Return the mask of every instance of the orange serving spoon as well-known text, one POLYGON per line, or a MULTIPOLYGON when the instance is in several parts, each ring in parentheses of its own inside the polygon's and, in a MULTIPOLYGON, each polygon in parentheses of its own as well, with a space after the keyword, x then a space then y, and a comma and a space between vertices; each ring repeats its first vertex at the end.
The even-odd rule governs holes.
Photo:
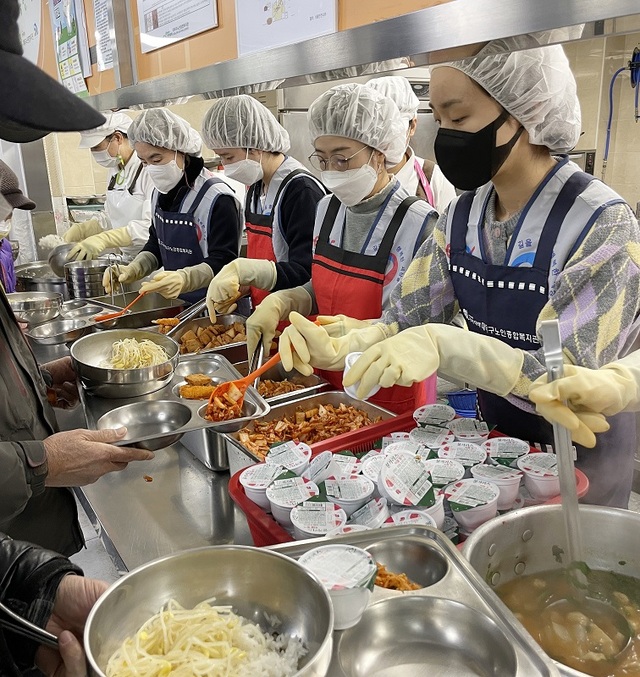
POLYGON ((144 292, 139 294, 136 298, 125 307, 122 310, 110 313, 100 314, 94 316, 94 322, 102 322, 118 318, 122 316, 137 302, 146 294, 144 292))

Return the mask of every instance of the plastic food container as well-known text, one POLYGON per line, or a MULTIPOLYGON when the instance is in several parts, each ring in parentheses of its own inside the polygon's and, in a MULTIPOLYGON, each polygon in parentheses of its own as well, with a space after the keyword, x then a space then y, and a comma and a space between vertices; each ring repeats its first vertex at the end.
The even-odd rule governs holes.
POLYGON ((435 503, 435 497, 430 475, 423 462, 407 452, 393 452, 385 455, 385 461, 381 467, 378 482, 378 488, 381 494, 395 504, 412 507, 420 506, 429 507, 435 503))
POLYGON ((463 478, 465 474, 465 468, 463 464, 458 461, 447 458, 439 458, 435 459, 430 459, 424 462, 424 465, 431 474, 431 481, 435 487, 442 488, 463 478))
POLYGON ((295 507, 291 511, 290 518, 293 525, 294 539, 299 540, 324 536, 331 530, 344 525, 348 519, 345 511, 330 501, 320 501, 318 502, 307 502, 295 507))
POLYGON ((438 451, 439 458, 453 460, 458 462, 463 465, 465 469, 471 468, 472 466, 483 463, 486 459, 487 452, 475 443, 467 442, 453 442, 442 447, 438 451))
POLYGON ((410 438, 410 432, 393 432, 389 435, 382 438, 382 442, 381 451, 385 451, 388 446, 393 443, 401 441, 408 441, 410 438))
POLYGON ((340 474, 340 467, 334 461, 334 454, 329 451, 324 451, 311 460, 307 469, 301 474, 304 478, 308 479, 317 484, 322 483, 331 476, 335 476, 340 474))
POLYGON ((462 441, 479 443, 487 439, 490 431, 488 425, 484 422, 469 418, 460 418, 453 421, 448 424, 449 429, 453 432, 457 440, 462 441))
POLYGON ((362 475, 374 483, 374 497, 380 496, 379 490, 377 485, 382 465, 384 462, 384 455, 379 454, 363 461, 362 466, 362 475))
POLYGON ((410 432, 410 440, 420 444, 429 449, 436 450, 444 445, 455 441, 455 437, 452 431, 447 428, 443 428, 438 426, 428 425, 416 428, 410 432))
MULTIPOLYGON (((357 391, 360 385, 360 381, 351 386, 344 387, 345 392, 350 396, 356 399, 362 399, 367 400, 376 394, 380 389, 379 385, 375 386, 366 396, 365 398, 359 398, 357 395, 357 391)), ((353 365, 363 353, 361 352, 354 352, 348 354, 345 359, 345 363, 343 377, 346 376, 353 365)))
POLYGON ((337 468, 337 474, 333 475, 336 478, 348 478, 360 474, 362 465, 360 460, 356 457, 348 454, 337 453, 333 455, 333 460, 337 468))
POLYGON ((402 511, 392 514, 384 523, 382 527, 402 525, 425 525, 435 527, 437 527, 435 519, 425 511, 419 510, 400 510, 402 511))
POLYGON ((300 477, 275 480, 266 490, 266 496, 269 501, 272 514, 276 521, 286 527, 292 527, 292 523, 290 517, 291 510, 296 506, 319 494, 319 490, 316 484, 300 477))
POLYGON ((435 424, 435 425, 447 423, 455 418, 455 410, 450 406, 443 404, 431 404, 420 407, 414 412, 413 417, 417 425, 422 427, 428 425, 435 424))
POLYGON ((514 468, 518 458, 530 453, 530 448, 528 443, 522 440, 511 437, 495 437, 485 441, 480 445, 487 453, 487 460, 491 463, 514 468))
POLYGON ((368 552, 357 547, 346 545, 333 544, 317 547, 300 556, 299 563, 317 576, 328 591, 333 604, 335 620, 334 629, 341 630, 349 628, 357 624, 369 603, 375 582, 377 571, 376 563, 368 552))
POLYGON ((383 497, 373 499, 351 515, 349 522, 352 525, 362 525, 372 529, 380 527, 390 515, 387 499, 383 497))
POLYGON ((484 464, 475 466, 471 468, 472 477, 493 483, 498 487, 499 491, 498 504, 497 503, 498 510, 508 510, 512 508, 518 495, 522 473, 520 470, 497 465, 496 466, 484 464))
POLYGON ((469 531, 476 528, 496 515, 499 494, 499 490, 496 484, 472 478, 461 480, 446 487, 445 494, 454 517, 458 523, 464 530, 469 531))
POLYGON ((525 456, 520 457, 517 461, 518 468, 523 471, 526 488, 534 499, 540 499, 545 500, 557 496, 560 491, 560 487, 557 466, 557 459, 555 454, 551 453, 530 453, 525 456))
POLYGON ((266 463, 280 465, 293 472, 297 475, 301 475, 309 466, 312 453, 311 448, 306 444, 293 441, 290 441, 272 446, 265 458, 266 463))
POLYGON ((375 487, 374 483, 368 478, 361 476, 347 479, 329 479, 325 481, 325 488, 328 499, 343 509, 347 516, 351 516, 354 512, 363 506, 374 497, 375 487))
POLYGON ((271 464, 261 463, 246 468, 240 475, 239 480, 245 491, 248 498, 265 510, 270 510, 270 503, 266 495, 267 488, 284 470, 282 466, 271 464))
POLYGON ((333 529, 326 534, 327 537, 332 537, 334 536, 348 534, 370 530, 370 527, 364 525, 358 524, 344 524, 333 529))
POLYGON ((410 454, 416 457, 420 460, 425 460, 429 457, 430 451, 427 447, 410 439, 411 440, 400 440, 387 445, 383 453, 386 456, 395 452, 402 452, 410 454))

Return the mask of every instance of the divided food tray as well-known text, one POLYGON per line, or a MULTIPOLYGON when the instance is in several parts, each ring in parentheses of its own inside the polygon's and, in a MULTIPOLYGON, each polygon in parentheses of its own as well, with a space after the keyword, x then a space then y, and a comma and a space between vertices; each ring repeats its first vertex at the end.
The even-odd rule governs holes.
POLYGON ((239 372, 221 355, 208 354, 204 355, 183 356, 177 366, 169 384, 150 394, 133 398, 107 399, 90 395, 80 386, 80 397, 89 429, 97 429, 100 419, 108 420, 109 425, 99 427, 118 427, 126 418, 129 434, 116 444, 123 446, 151 441, 166 442, 165 447, 177 441, 184 433, 205 428, 219 432, 237 431, 253 419, 262 417, 269 412, 269 404, 252 388, 247 389, 244 402, 242 418, 219 422, 208 421, 202 416, 207 405, 207 400, 188 400, 179 396, 178 387, 184 384, 184 376, 193 373, 204 373, 211 377, 216 384, 240 378, 239 372), (155 425, 148 417, 148 410, 158 417, 155 425), (139 418, 144 424, 136 435, 136 422, 139 418), (149 403, 163 402, 161 406, 149 407, 149 403))
POLYGON ((359 623, 347 630, 335 631, 332 661, 328 674, 334 677, 361 677, 374 674, 389 677, 404 675, 437 675, 441 677, 465 677, 473 675, 493 675, 523 677, 559 677, 558 667, 543 652, 502 602, 443 534, 427 526, 399 526, 377 531, 364 532, 278 545, 268 548, 296 559, 312 548, 330 544, 348 544, 368 550, 375 560, 394 572, 403 573, 423 587, 415 591, 401 592, 375 587, 369 606, 359 623))

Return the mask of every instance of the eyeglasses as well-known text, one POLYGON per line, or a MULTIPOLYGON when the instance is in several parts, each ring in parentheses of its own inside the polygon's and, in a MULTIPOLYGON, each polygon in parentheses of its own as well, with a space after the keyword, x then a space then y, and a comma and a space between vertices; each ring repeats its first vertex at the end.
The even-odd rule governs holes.
MULTIPOLYGON (((368 148, 368 146, 364 146, 348 158, 341 154, 335 154, 330 156, 328 160, 317 153, 311 154, 308 159, 312 166, 319 171, 325 171, 328 169, 335 171, 343 172, 348 169, 350 160, 360 153, 368 148)), ((373 149, 371 154, 373 155, 373 149)))

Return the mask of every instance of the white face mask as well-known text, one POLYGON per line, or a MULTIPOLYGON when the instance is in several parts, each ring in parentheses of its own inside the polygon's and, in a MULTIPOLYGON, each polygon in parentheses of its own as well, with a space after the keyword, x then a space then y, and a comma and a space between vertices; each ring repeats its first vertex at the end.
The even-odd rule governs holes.
POLYGON ((185 171, 178 166, 175 158, 168 163, 156 165, 147 165, 146 170, 150 179, 159 192, 163 193, 167 193, 178 184, 185 171))
POLYGON ((0 222, 0 240, 4 239, 4 238, 8 237, 9 233, 10 233, 12 224, 11 217, 10 217, 0 222))
POLYGON ((100 165, 107 168, 113 168, 117 167, 118 163, 118 158, 110 155, 106 149, 101 151, 91 151, 94 160, 100 165))
POLYGON ((247 157, 243 160, 233 163, 225 165, 224 170, 225 175, 229 178, 240 182, 248 186, 253 184, 263 179, 264 173, 261 163, 248 158, 248 150, 247 157))
POLYGON ((345 206, 350 207, 362 202, 373 190, 378 178, 376 170, 371 165, 367 164, 355 169, 350 169, 342 172, 336 171, 321 171, 321 178, 322 181, 329 191, 333 193, 345 206))

